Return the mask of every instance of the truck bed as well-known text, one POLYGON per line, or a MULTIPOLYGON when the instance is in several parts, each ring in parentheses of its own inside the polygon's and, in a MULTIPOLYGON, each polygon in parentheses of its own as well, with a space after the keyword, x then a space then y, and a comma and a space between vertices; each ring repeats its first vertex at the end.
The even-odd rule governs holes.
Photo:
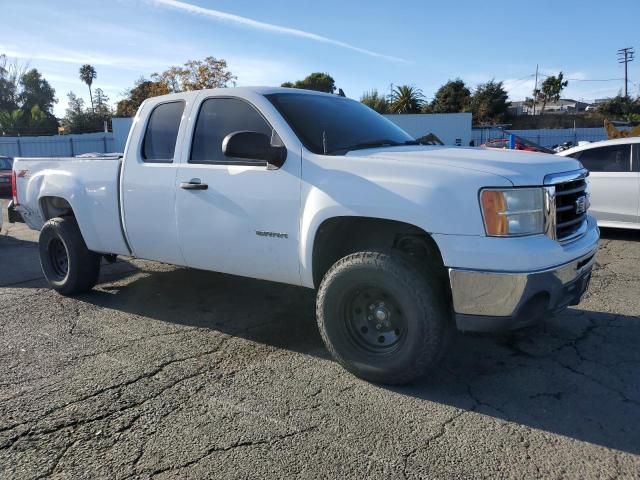
POLYGON ((130 253, 123 236, 120 215, 119 175, 121 166, 121 160, 119 155, 111 156, 79 157, 52 157, 30 158, 19 157, 14 160, 18 196, 17 209, 30 227, 39 230, 49 218, 57 216, 60 204, 68 203, 73 210, 88 248, 96 252, 126 254, 130 253))

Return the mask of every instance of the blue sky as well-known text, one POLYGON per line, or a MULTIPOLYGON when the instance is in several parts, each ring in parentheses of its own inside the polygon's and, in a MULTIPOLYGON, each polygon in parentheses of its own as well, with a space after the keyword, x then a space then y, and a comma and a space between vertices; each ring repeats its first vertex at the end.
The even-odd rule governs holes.
MULTIPOLYGON (((56 115, 63 116, 67 92, 72 91, 88 99, 87 88, 78 80, 78 69, 84 62, 95 65, 98 75, 94 85, 103 89, 115 103, 136 79, 192 59, 200 59, 209 55, 226 59, 239 85, 274 85, 301 78, 313 71, 329 72, 350 97, 359 98, 362 92, 373 88, 386 92, 392 84, 411 84, 422 89, 428 99, 438 87, 450 78, 460 77, 472 86, 492 78, 503 80, 512 100, 523 99, 532 89, 536 62, 544 75, 564 71, 571 80, 564 97, 589 100, 617 94, 622 87, 623 68, 616 61, 616 49, 633 45, 640 55, 639 23, 640 2, 634 0, 611 3, 600 1, 565 2, 561 1, 512 2, 459 0, 454 2, 408 0, 397 2, 326 0, 322 1, 178 0, 0 0, 1 23, 0 52, 40 69, 57 91, 56 115)), ((634 95, 640 92, 640 59, 630 64, 630 90, 634 95)))

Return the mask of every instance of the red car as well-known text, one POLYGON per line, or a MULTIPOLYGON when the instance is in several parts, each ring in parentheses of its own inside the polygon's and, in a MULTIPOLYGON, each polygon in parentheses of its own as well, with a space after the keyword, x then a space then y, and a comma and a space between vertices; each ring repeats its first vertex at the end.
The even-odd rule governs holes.
POLYGON ((4 197, 6 198, 11 197, 12 193, 12 171, 13 159, 8 157, 0 156, 0 197, 4 197))

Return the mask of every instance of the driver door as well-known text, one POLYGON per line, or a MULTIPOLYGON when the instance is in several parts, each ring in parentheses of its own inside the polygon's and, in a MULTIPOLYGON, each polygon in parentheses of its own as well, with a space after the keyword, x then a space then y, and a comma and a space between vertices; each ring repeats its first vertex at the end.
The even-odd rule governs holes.
POLYGON ((228 134, 239 131, 254 131, 274 137, 278 135, 260 112, 248 100, 232 97, 211 97, 203 99, 198 109, 197 118, 193 127, 191 148, 184 151, 176 180, 176 207, 179 241, 186 263, 190 267, 300 285, 298 245, 299 231, 301 153, 289 149, 284 165, 278 169, 270 169, 266 162, 224 156, 221 143, 228 134), (187 186, 199 183, 200 187, 187 186))

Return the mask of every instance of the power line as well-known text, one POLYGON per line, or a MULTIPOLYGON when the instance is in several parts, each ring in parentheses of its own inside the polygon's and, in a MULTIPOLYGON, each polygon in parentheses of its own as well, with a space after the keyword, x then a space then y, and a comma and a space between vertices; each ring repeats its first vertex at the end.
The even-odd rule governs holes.
POLYGON ((625 71, 624 80, 624 87, 625 97, 628 97, 628 63, 634 60, 634 51, 633 47, 628 47, 617 50, 618 58, 618 63, 624 64, 624 73, 625 71))
MULTIPOLYGON (((567 78, 565 79, 570 81, 585 82, 602 82, 617 81, 624 80, 624 78, 620 78, 598 79, 594 79, 572 78, 567 78)), ((539 73, 541 74, 538 75, 545 77, 549 77, 549 75, 539 73)))

